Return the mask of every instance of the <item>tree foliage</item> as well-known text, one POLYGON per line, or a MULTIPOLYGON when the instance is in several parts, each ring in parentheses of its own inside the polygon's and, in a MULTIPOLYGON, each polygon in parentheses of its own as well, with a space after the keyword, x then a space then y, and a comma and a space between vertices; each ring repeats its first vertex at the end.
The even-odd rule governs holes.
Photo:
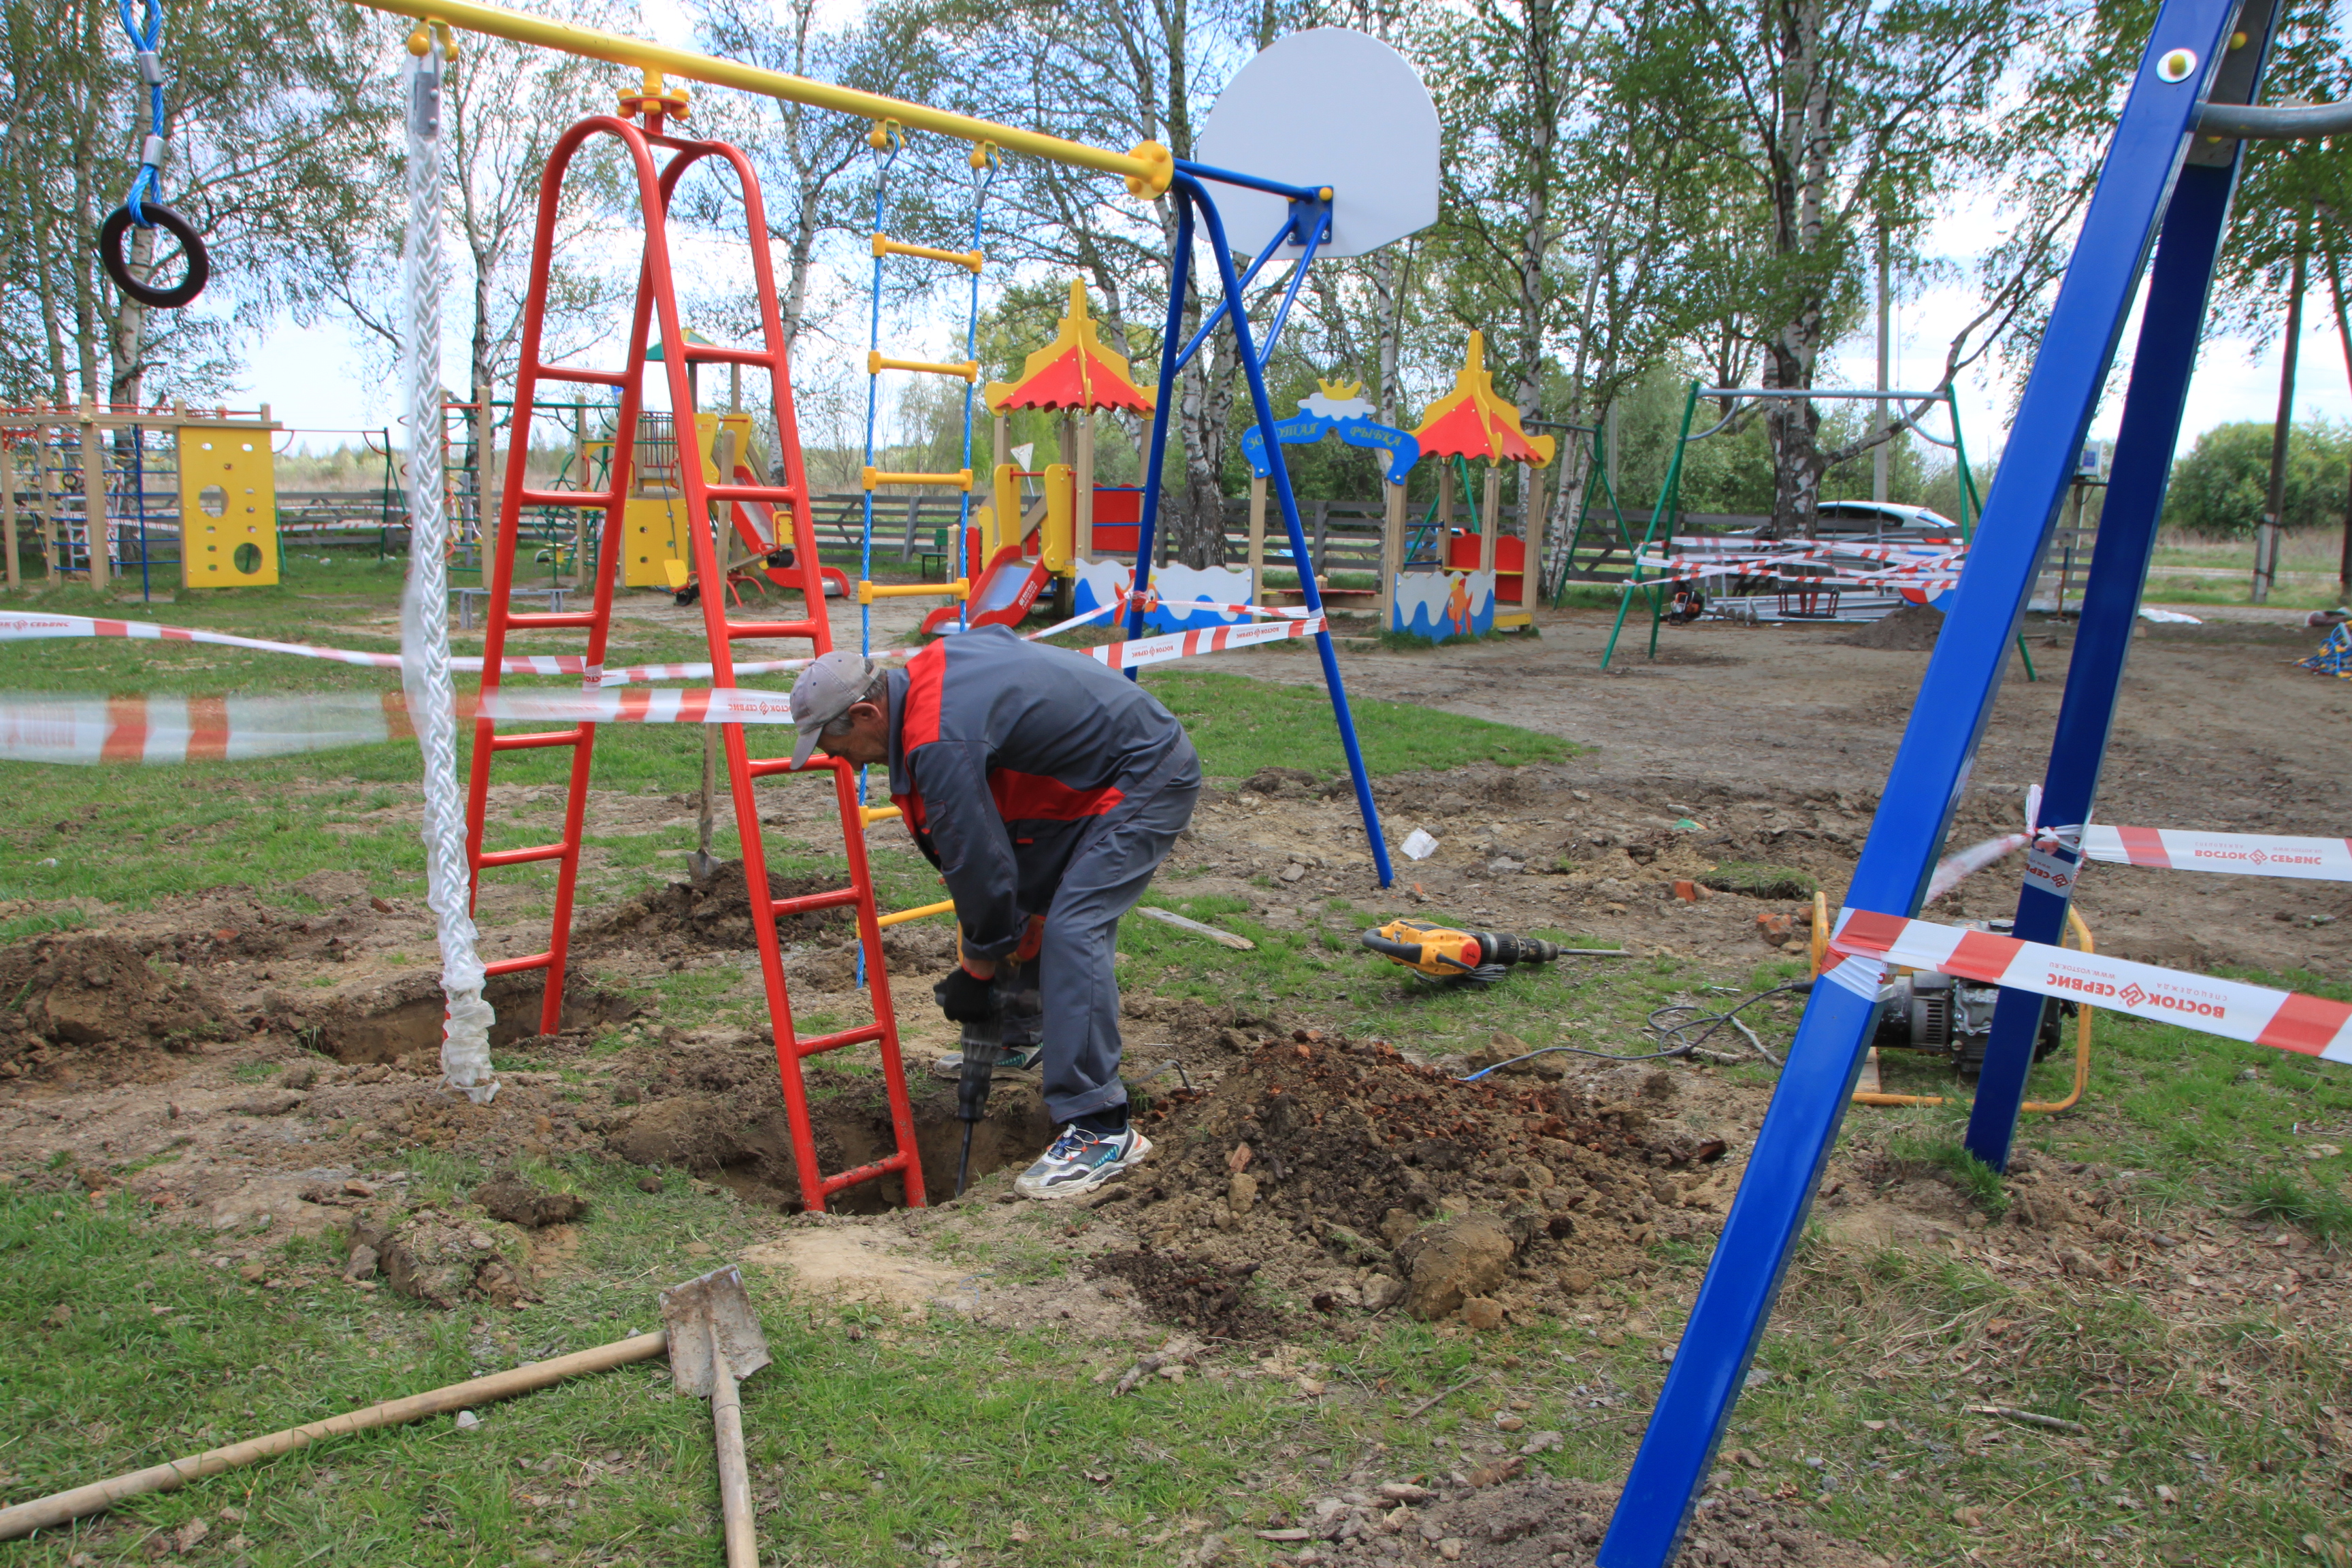
MULTIPOLYGON (((2212 540, 2251 537, 2266 510, 2274 430, 2268 421, 2231 423, 2207 430, 2172 468, 2163 517, 2164 523, 2212 540)), ((2335 523, 2342 519, 2347 486, 2347 459, 2352 459, 2352 426, 2317 420, 2296 423, 2289 431, 2283 526, 2290 531, 2335 523)))

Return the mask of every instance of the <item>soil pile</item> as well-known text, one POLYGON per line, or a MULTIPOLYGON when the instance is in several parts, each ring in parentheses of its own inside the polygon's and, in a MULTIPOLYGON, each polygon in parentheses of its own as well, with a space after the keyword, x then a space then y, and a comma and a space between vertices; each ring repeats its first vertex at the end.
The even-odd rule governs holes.
POLYGON ((444 1211, 433 1206, 384 1204, 358 1212, 352 1223, 353 1247, 348 1274, 362 1279, 378 1266, 394 1290, 435 1307, 447 1310, 467 1300, 485 1300, 507 1308, 538 1299, 530 1293, 527 1245, 519 1231, 476 1210, 444 1211))
POLYGON ((1837 640, 1843 646, 1890 651, 1926 651, 1933 648, 1945 619, 1943 613, 1926 605, 1908 605, 1837 640))
POLYGON ((1257 1271, 1256 1264, 1225 1264, 1149 1249, 1105 1254, 1089 1264, 1088 1272, 1122 1280, 1132 1289, 1150 1316, 1199 1332, 1245 1344, 1280 1338, 1291 1325, 1286 1315, 1253 1298, 1248 1282, 1257 1271))
MULTIPOLYGON (((1616 1500, 1614 1489, 1582 1481, 1529 1478, 1481 1489, 1459 1489, 1422 1511, 1414 1530, 1424 1549, 1451 1540, 1465 1568, 1583 1568, 1591 1563, 1616 1500)), ((1811 1568, 1866 1568, 1884 1560, 1822 1534, 1802 1519, 1803 1504, 1776 1502, 1752 1488, 1712 1491, 1698 1503, 1675 1568, 1759 1568, 1765 1564, 1798 1564, 1811 1568)))
POLYGON ((531 1184, 509 1171, 474 1189, 470 1200, 494 1218, 530 1230, 572 1221, 587 1212, 587 1201, 573 1194, 550 1192, 531 1184))
MULTIPOLYGON (((152 969, 137 946, 114 936, 48 937, 0 951, 0 994, 10 999, 0 1014, 0 1078, 55 1074, 69 1057, 88 1065, 91 1057, 154 1047, 184 1050, 222 1032, 220 1004, 192 978, 167 978, 152 969)), ((130 1063, 113 1060, 100 1068, 107 1076, 121 1076, 130 1063)))
POLYGON ((1143 1116, 1164 1147, 1127 1184, 1097 1203, 1135 1202, 1130 1224, 1150 1247, 1202 1266, 1262 1264, 1265 1279, 1297 1290, 1324 1310, 1402 1305, 1423 1319, 1461 1316, 1477 1328, 1559 1308, 1566 1300, 1646 1266, 1643 1248, 1656 1234, 1678 1235, 1707 1227, 1698 1210, 1723 1142, 1664 1130, 1657 1116, 1675 1089, 1671 1076, 1636 1068, 1559 1084, 1518 1074, 1466 1083, 1412 1064, 1386 1044, 1356 1044, 1300 1030, 1290 1039, 1261 1046, 1202 1100, 1143 1116))

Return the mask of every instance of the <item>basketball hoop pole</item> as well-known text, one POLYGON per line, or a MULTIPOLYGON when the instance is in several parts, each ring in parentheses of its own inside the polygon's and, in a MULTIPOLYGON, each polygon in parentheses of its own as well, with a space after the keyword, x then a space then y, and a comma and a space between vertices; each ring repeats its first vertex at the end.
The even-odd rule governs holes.
MULTIPOLYGON (((1177 206, 1178 228, 1171 257, 1168 321, 1148 452, 1135 571, 1126 633, 1130 639, 1141 636, 1144 599, 1152 569, 1155 528, 1164 473, 1167 431, 1176 374, 1221 317, 1229 317, 1260 434, 1268 453, 1273 491, 1278 500, 1306 607, 1319 617, 1325 609, 1287 469, 1279 457, 1279 436, 1264 374, 1264 357, 1301 285, 1329 222, 1332 188, 1291 186, 1179 160, 1167 196, 1177 206), (1220 213, 1202 182, 1208 178, 1285 196, 1291 205, 1280 229, 1248 269, 1253 277, 1281 246, 1293 243, 1302 246, 1296 268, 1263 349, 1255 342, 1243 291, 1246 279, 1237 272, 1220 213), (1182 318, 1196 214, 1205 230, 1216 265, 1223 298, 1189 342, 1182 342, 1182 318)), ((1393 873, 1327 618, 1314 638, 1381 888, 1392 885, 1393 873)))

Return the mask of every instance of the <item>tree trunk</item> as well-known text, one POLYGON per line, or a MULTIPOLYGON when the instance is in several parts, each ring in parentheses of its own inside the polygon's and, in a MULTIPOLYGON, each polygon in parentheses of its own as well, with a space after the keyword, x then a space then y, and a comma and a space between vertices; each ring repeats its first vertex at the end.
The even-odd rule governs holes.
POLYGON ((2280 531, 2283 527, 2287 460, 2293 416, 2293 398, 2300 340, 2303 299, 2306 279, 2310 215, 2307 211, 2300 217, 2291 271, 2289 300, 2283 347, 2280 388, 2274 426, 2265 512, 2257 531, 2254 569, 2250 597, 2254 605, 2266 603, 2274 583, 2280 531))

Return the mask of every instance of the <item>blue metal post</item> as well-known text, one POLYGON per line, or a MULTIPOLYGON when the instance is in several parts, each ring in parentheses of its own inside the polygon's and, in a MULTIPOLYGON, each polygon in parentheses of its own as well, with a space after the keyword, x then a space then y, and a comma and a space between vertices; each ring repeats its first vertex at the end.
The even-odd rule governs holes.
MULTIPOLYGON (((1186 190, 1199 203, 1225 295, 1233 306, 1231 315, 1238 357, 1244 373, 1292 552, 1307 608, 1318 614, 1324 608, 1281 447, 1260 358, 1254 346, 1247 313, 1240 300, 1240 285, 1216 207, 1195 177, 1179 173, 1175 187, 1186 190)), ((1322 668, 1381 887, 1392 885, 1393 873, 1327 620, 1316 637, 1322 668)))
MULTIPOLYGON (((2192 165, 2183 171, 2157 250, 2093 561, 2084 589, 2072 657, 2045 777, 2040 820, 2050 826, 2089 822, 2196 358, 2215 260, 2221 248, 2237 168, 2192 165)), ((1994 1168, 2005 1170, 2045 1002, 2039 994, 2005 989, 2000 994, 1966 1135, 1969 1152, 1994 1168)), ((2056 945, 2064 930, 2073 890, 2071 873, 2063 891, 2030 876, 2022 887, 2013 931, 2020 939, 2056 945)))
MULTIPOLYGON (((1848 895, 1852 909, 1914 914, 1962 793, 2055 517, 2182 162, 2200 100, 2238 9, 2236 0, 2168 0, 2156 18, 2021 403, 1969 561, 1927 671, 1848 895)), ((1675 1555, 1802 1229, 1812 1194, 1840 1126, 1875 1015, 1876 966, 1849 961, 1814 988, 1725 1227, 1597 1558, 1601 1568, 1664 1568, 1675 1555)))

